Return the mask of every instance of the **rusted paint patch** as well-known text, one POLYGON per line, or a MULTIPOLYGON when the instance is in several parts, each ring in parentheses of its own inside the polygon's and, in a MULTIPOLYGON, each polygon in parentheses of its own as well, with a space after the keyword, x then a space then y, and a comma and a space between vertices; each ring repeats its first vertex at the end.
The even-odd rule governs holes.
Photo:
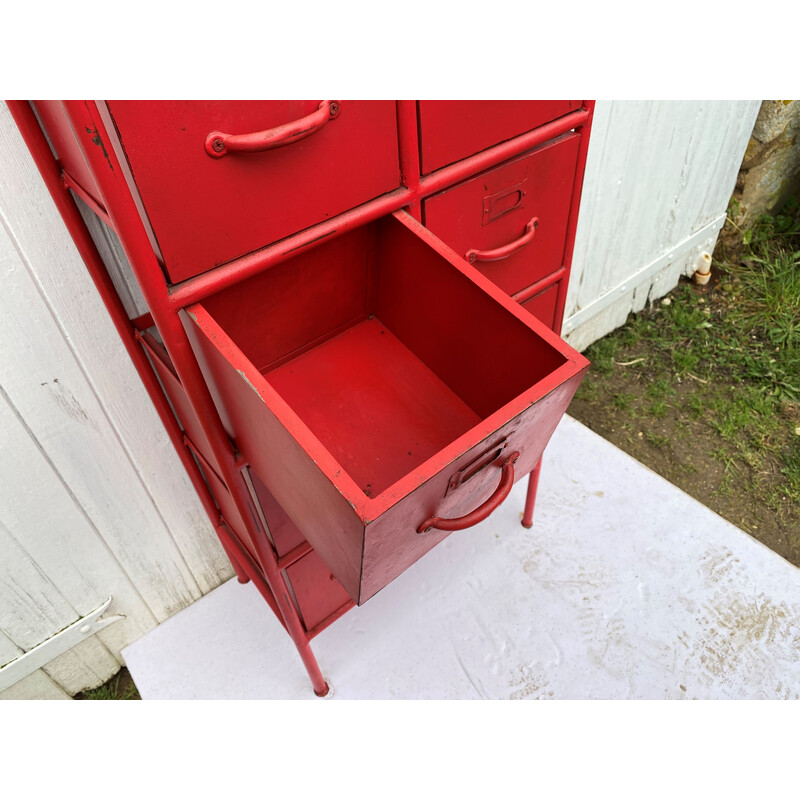
POLYGON ((91 128, 87 125, 86 131, 89 135, 93 144, 100 147, 110 169, 113 173, 113 166, 111 162, 107 151, 97 128, 91 128))

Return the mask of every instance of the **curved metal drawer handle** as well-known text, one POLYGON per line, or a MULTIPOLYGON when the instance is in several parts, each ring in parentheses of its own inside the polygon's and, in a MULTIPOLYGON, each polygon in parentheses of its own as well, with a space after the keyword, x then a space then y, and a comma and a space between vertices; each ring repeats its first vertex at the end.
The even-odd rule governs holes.
POLYGON ((534 236, 539 223, 538 218, 534 217, 526 224, 524 234, 516 240, 508 244, 493 250, 482 251, 474 249, 468 250, 464 257, 468 262, 473 263, 477 261, 487 262, 501 260, 510 256, 531 242, 534 236))
POLYGON ((506 457, 502 464, 498 464, 502 469, 500 482, 492 495, 480 506, 462 517, 451 519, 447 519, 434 516, 424 521, 417 529, 418 534, 425 533, 432 529, 447 531, 461 530, 472 526, 488 518, 493 511, 502 504, 510 492, 514 482, 514 464, 519 456, 519 452, 513 452, 506 457))
POLYGON ((208 155, 218 159, 235 152, 260 152, 285 146, 301 140, 320 130, 328 121, 336 118, 340 112, 340 103, 336 101, 322 101, 316 111, 305 117, 268 130, 245 134, 231 134, 215 131, 208 134, 205 141, 205 149, 208 155))

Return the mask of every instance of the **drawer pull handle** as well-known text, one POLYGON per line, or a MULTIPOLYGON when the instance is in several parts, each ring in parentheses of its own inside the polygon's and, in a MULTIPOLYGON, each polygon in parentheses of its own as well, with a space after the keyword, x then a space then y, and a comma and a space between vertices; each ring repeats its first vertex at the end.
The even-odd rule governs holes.
POLYGON ((513 452, 507 456, 503 462, 497 465, 502 467, 500 481, 494 493, 480 506, 462 517, 451 519, 436 517, 430 517, 417 528, 417 533, 425 533, 432 529, 447 531, 461 530, 475 525, 489 517, 492 512, 501 505, 510 492, 514 482, 514 464, 519 456, 519 452, 513 452))
POLYGON ((468 250, 464 258, 471 263, 478 261, 485 262, 501 260, 506 258, 512 255, 532 241, 539 223, 538 218, 534 217, 529 221, 525 227, 525 231, 522 236, 510 243, 501 247, 491 250, 484 251, 473 249, 468 250))
POLYGON ((245 134, 231 134, 215 131, 208 134, 205 141, 205 149, 208 155, 218 159, 235 152, 260 152, 285 146, 301 140, 317 132, 330 120, 334 119, 339 115, 341 107, 338 101, 322 101, 317 110, 303 118, 263 131, 245 134))

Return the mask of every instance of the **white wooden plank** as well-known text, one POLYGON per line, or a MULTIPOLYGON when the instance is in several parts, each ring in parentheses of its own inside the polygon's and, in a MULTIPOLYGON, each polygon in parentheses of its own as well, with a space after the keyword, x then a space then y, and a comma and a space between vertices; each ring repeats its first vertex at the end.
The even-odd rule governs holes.
MULTIPOLYGON (((591 136, 569 289, 566 301, 564 331, 572 343, 583 348, 621 322, 641 299, 657 297, 676 283, 680 275, 691 271, 694 260, 694 239, 705 237, 703 229, 722 220, 759 106, 758 101, 597 101, 591 136), (665 261, 669 261, 669 278, 663 271, 665 261), (691 242, 684 253, 680 243, 691 242)), ((713 236, 705 246, 713 250, 713 236)))
POLYGON ((7 689, 0 694, 0 700, 70 700, 71 696, 67 693, 42 670, 38 670, 7 689))
POLYGON ((28 651, 80 617, 18 544, 11 538, 4 524, 0 524, 0 553, 4 554, 0 562, 0 627, 11 640, 23 651, 28 651))
MULTIPOLYGON (((81 617, 65 627, 26 650, 0 669, 0 690, 4 689, 52 661, 57 657, 64 654, 104 628, 124 618, 115 616, 101 618, 112 601, 108 598, 89 615, 81 617)), ((11 620, 12 626, 16 621, 12 616, 11 620)), ((76 673, 82 671, 77 668, 76 673)))
POLYGON ((672 291, 679 282, 680 276, 692 268, 703 250, 713 246, 716 234, 713 238, 702 243, 671 263, 665 265, 656 274, 649 276, 647 282, 637 287, 631 287, 612 303, 607 305, 600 303, 601 310, 564 335, 565 340, 579 351, 583 351, 592 343, 625 324, 630 313, 641 311, 645 304, 672 291))
MULTIPOLYGON (((201 595, 199 587, 123 448, 97 398, 8 237, 0 233, 0 265, 4 281, 0 327, 5 353, 0 382, 33 436, 134 583, 156 616, 161 620, 201 595)), ((151 430, 142 432, 156 460, 169 445, 151 430)))
POLYGON ((724 214, 689 237, 663 253, 653 261, 625 277, 617 286, 608 289, 591 303, 573 314, 567 319, 562 327, 562 335, 566 335, 622 296, 627 296, 630 291, 650 293, 653 277, 661 273, 664 268, 671 266, 675 275, 675 283, 685 271, 680 265, 685 264, 688 268, 688 275, 693 272, 701 252, 708 247, 711 251, 719 231, 724 223, 724 214))
POLYGON ((109 424, 115 442, 107 445, 123 453, 129 464, 119 475, 134 473, 124 481, 131 498, 116 498, 115 515, 144 513, 161 517, 160 523, 143 528, 140 537, 160 529, 157 539, 163 552, 159 555, 155 549, 143 580, 149 575, 166 582, 175 587, 163 608, 170 614, 199 592, 206 592, 232 575, 232 570, 188 478, 113 327, 64 226, 49 197, 4 104, 0 108, 0 143, 5 153, 4 175, 6 179, 0 187, 0 207, 41 293, 46 300, 55 325, 55 336, 68 341, 72 356, 89 379, 95 399, 88 422, 102 426, 106 435, 109 424), (165 553, 177 547, 178 557, 165 553), (94 411, 101 409, 102 423, 94 411), (157 572, 166 570, 159 579, 157 572))
POLYGON ((0 668, 1 668, 17 657, 22 654, 23 651, 18 647, 3 633, 2 629, 0 629, 0 668))
MULTIPOLYGON (((107 673, 111 666, 109 659, 118 657, 119 651, 155 625, 156 619, 122 569, 6 401, 0 393, 0 450, 14 457, 0 459, 0 516, 5 528, 6 543, 0 545, 0 570, 10 575, 9 582, 22 585, 29 595, 35 586, 43 597, 37 605, 29 600, 13 605, 0 600, 0 627, 26 626, 35 632, 22 642, 26 650, 52 635, 70 621, 89 613, 109 596, 113 597, 110 613, 122 613, 126 618, 100 634, 97 644, 82 648, 85 660, 94 652, 94 660, 85 661, 91 670, 107 673), (25 541, 24 548, 13 535, 16 530, 25 541), (42 614, 41 605, 54 609, 48 614, 42 614), (10 615, 16 615, 18 622, 8 622, 10 615), (48 627, 42 624, 53 615, 48 627), (33 573, 30 581, 22 576, 33 573)), ((51 674, 72 688, 72 666, 68 667, 68 676, 62 676, 56 663, 51 674)), ((1 578, 0 593, 6 581, 1 578)))
POLYGON ((121 661, 114 657, 96 636, 80 643, 67 652, 50 661, 43 669, 53 680, 71 696, 83 691, 100 686, 116 674, 122 665, 121 661))
POLYGON ((102 630, 124 619, 119 615, 105 616, 112 599, 108 598, 87 616, 83 616, 13 659, 0 669, 0 692, 42 667, 49 675, 71 695, 89 686, 93 687, 103 682, 102 672, 109 678, 115 671, 119 663, 106 652, 104 660, 98 659, 97 647, 102 649, 102 645, 89 639, 102 630), (92 665, 95 661, 103 667, 97 672, 92 665), (86 651, 80 647, 84 644, 91 646, 86 651))

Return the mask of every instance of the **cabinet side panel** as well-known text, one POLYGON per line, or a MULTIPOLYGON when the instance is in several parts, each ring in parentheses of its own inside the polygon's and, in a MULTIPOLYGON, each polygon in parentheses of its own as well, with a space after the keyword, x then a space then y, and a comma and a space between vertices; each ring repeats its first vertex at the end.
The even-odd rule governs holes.
POLYGON ((253 465, 259 477, 294 523, 322 558, 353 599, 357 599, 360 585, 363 538, 363 525, 350 505, 323 473, 312 458, 270 409, 254 384, 221 352, 216 343, 190 314, 184 317, 184 325, 217 405, 224 409, 224 415, 229 432, 246 461, 253 465))

